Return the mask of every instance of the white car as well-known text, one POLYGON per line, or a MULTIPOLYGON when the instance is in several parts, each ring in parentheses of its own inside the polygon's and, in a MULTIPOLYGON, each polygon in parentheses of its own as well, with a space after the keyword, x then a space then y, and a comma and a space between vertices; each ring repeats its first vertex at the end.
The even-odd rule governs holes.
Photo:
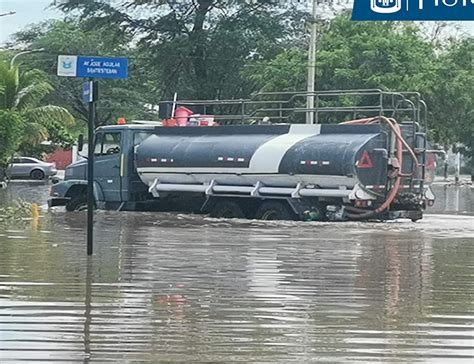
POLYGON ((42 180, 48 178, 57 174, 56 164, 42 161, 38 159, 30 157, 20 157, 16 158, 13 158, 7 168, 6 173, 9 178, 28 178, 36 180, 42 180))

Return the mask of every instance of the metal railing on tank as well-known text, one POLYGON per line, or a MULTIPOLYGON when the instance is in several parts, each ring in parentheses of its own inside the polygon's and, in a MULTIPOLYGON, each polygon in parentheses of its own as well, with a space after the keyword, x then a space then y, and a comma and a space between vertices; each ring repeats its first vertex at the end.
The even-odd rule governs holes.
MULTIPOLYGON (((368 90, 348 90, 320 91, 309 93, 305 91, 269 92, 260 92, 253 94, 251 98, 247 99, 215 100, 182 100, 176 101, 177 105, 193 108, 199 108, 203 114, 213 115, 214 120, 224 125, 233 124, 284 123, 305 123, 305 117, 308 112, 314 114, 315 123, 337 123, 352 119, 380 116, 392 117, 403 122, 415 122, 418 130, 426 126, 426 105, 421 98, 420 94, 413 92, 392 92, 375 89, 368 90), (315 107, 311 109, 306 108, 306 99, 309 95, 315 97, 315 107)), ((174 101, 167 101, 168 105, 174 101)))

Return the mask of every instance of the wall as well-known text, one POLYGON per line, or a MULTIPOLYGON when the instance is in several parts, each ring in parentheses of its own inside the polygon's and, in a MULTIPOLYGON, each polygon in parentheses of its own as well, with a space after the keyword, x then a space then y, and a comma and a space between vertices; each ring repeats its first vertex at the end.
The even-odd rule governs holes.
POLYGON ((59 170, 64 170, 67 166, 73 162, 73 151, 71 150, 65 150, 61 148, 59 148, 54 152, 48 155, 47 154, 46 161, 49 162, 55 162, 56 164, 56 168, 59 170))

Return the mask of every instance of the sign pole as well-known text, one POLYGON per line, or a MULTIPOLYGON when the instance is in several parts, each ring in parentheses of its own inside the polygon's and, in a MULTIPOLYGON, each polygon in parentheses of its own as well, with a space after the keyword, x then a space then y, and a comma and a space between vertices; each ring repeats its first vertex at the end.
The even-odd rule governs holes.
POLYGON ((121 57, 103 57, 72 55, 58 55, 57 75, 62 77, 87 78, 90 80, 83 84, 83 92, 82 96, 84 103, 88 103, 88 144, 87 191, 87 256, 93 255, 93 236, 94 206, 95 202, 94 195, 94 146, 96 102, 98 98, 98 82, 92 80, 96 78, 117 79, 124 79, 128 77, 128 59, 121 57))
MULTIPOLYGON (((87 197, 87 255, 93 255, 93 231, 94 209, 94 139, 95 131, 94 133, 95 125, 95 97, 91 96, 88 106, 88 166, 87 197)), ((89 79, 91 89, 89 91, 93 96, 96 92, 95 87, 96 83, 92 82, 92 79, 89 79)))

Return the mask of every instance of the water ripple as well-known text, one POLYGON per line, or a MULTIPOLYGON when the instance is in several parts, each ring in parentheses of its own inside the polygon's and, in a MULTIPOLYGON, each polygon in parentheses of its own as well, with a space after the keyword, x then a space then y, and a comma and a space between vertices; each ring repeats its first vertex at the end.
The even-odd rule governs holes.
POLYGON ((85 256, 84 213, 65 214, 55 211, 45 214, 38 226, 0 227, 0 362, 22 361, 69 362, 257 362, 265 363, 316 362, 472 363, 474 359, 474 221, 472 216, 429 215, 417 225, 407 221, 388 223, 326 223, 272 222, 212 219, 200 216, 164 214, 98 212, 96 216, 96 240, 92 259, 85 256))

